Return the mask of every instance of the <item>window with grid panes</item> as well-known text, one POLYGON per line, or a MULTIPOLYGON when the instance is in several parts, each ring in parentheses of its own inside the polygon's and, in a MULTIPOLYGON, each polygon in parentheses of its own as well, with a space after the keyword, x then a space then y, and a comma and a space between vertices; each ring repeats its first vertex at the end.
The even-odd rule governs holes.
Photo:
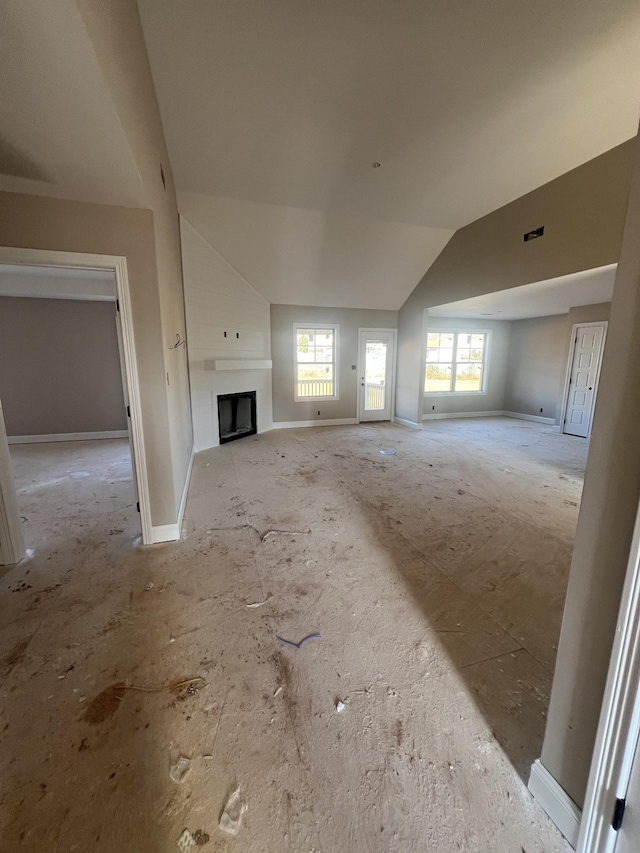
POLYGON ((294 326, 294 346, 295 350, 294 371, 294 399, 298 401, 307 400, 338 399, 337 366, 338 325, 327 325, 325 326, 294 326))
POLYGON ((488 332, 444 331, 433 331, 428 333, 424 393, 429 394, 458 393, 482 393, 485 388, 485 378, 488 332))

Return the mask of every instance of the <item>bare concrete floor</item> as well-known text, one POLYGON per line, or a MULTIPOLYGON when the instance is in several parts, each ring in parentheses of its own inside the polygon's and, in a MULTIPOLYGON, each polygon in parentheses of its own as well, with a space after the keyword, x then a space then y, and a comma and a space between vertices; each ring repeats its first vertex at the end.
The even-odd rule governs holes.
POLYGON ((204 850, 302 853, 448 851, 551 853, 570 849, 525 790, 528 769, 540 750, 587 447, 585 441, 551 434, 547 427, 509 419, 430 422, 422 433, 388 425, 274 431, 199 454, 195 460, 183 542, 138 548, 130 482, 121 476, 127 445, 102 441, 94 456, 79 446, 89 477, 68 478, 70 460, 60 451, 21 449, 15 462, 27 526, 40 516, 33 557, 0 578, 0 849, 28 851, 177 851, 177 838, 188 827, 204 850), (248 807, 235 840, 217 829, 224 803, 237 784, 248 807), (182 783, 171 781, 169 769, 181 754, 191 761, 182 783), (49 513, 28 509, 29 487, 49 513), (298 649, 279 641, 318 633, 298 649), (87 514, 93 488, 101 516, 87 514))

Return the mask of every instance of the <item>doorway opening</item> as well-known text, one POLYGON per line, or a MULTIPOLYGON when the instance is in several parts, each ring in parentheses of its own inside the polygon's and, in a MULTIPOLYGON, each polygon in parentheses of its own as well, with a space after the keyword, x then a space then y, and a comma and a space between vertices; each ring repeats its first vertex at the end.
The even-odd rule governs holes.
POLYGON ((3 307, 2 362, 0 369, 0 399, 3 405, 0 432, 0 565, 19 563, 28 549, 51 543, 56 536, 80 540, 110 535, 133 539, 141 533, 143 544, 150 541, 151 528, 137 370, 125 258, 0 247, 0 299, 3 307))
POLYGON ((126 376, 121 366, 121 333, 116 301, 116 285, 114 271, 0 264, 0 386, 11 467, 26 552, 59 547, 71 537, 79 541, 111 535, 135 538, 140 532, 128 430, 126 376))

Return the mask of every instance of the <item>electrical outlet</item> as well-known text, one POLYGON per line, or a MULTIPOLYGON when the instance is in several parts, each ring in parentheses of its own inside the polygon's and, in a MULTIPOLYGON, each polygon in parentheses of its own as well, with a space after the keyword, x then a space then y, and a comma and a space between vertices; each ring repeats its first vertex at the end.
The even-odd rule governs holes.
POLYGON ((435 405, 432 405, 432 411, 436 410, 435 409, 435 405))
POLYGON ((320 416, 320 410, 318 410, 317 415, 320 416))
POLYGON ((543 408, 540 408, 540 413, 543 413, 543 408))

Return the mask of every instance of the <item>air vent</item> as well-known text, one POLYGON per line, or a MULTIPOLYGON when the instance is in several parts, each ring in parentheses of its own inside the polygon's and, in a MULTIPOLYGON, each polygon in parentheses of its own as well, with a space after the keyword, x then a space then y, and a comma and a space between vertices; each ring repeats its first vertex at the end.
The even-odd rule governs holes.
POLYGON ((534 230, 524 234, 523 238, 524 242, 527 242, 543 236, 544 232, 544 226, 541 227, 534 230))

